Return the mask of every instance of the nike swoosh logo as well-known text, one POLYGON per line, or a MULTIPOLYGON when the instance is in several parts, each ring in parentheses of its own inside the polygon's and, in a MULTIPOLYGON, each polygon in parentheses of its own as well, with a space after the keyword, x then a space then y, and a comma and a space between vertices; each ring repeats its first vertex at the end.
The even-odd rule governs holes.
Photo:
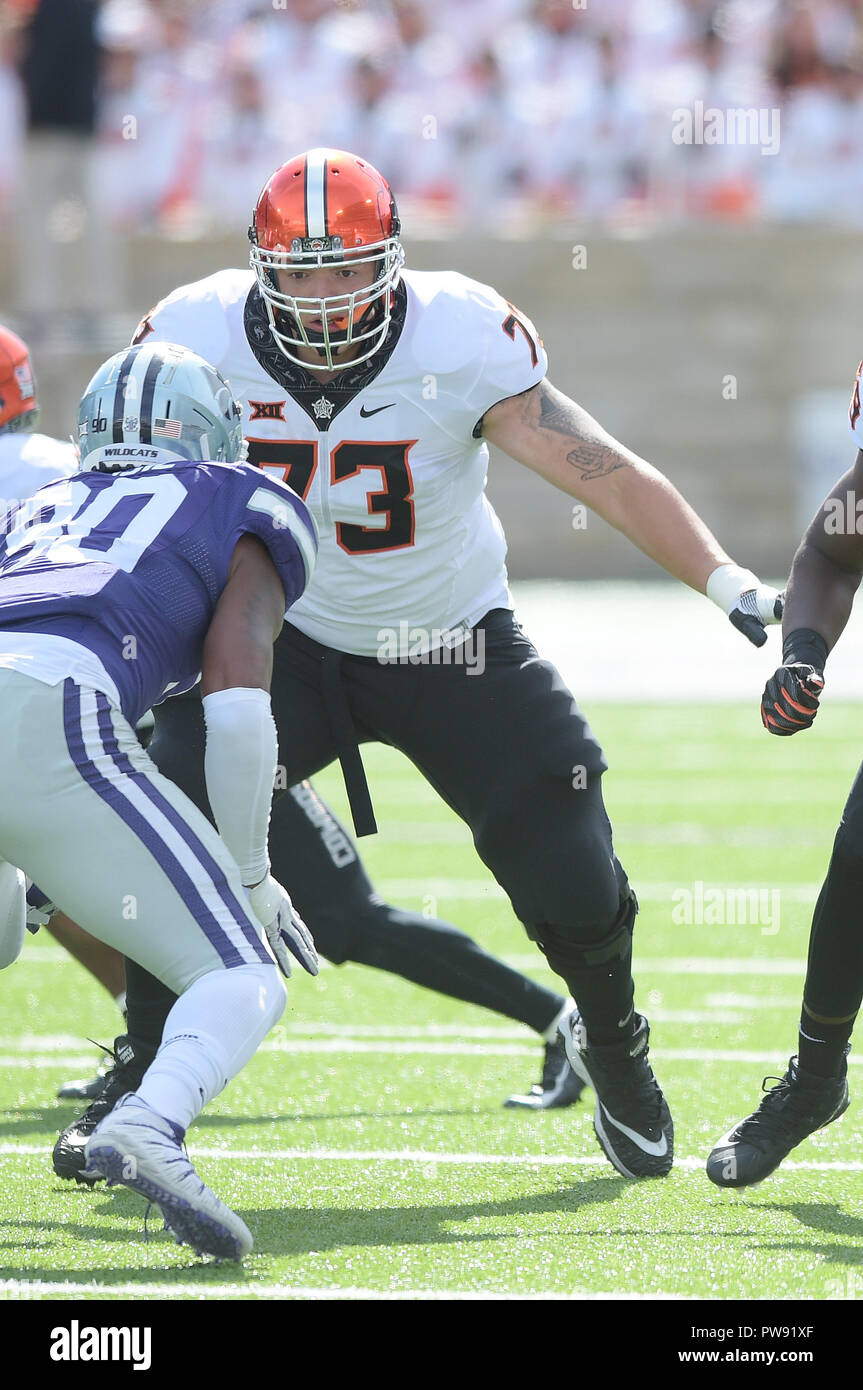
POLYGON ((392 407, 396 404, 394 402, 383 406, 368 410, 363 406, 360 407, 360 415, 364 418, 368 418, 382 411, 392 407))
POLYGON ((642 1151, 658 1157, 664 1156, 668 1150, 668 1143, 666 1137, 663 1133, 658 1141, 651 1141, 613 1117, 604 1105, 600 1102, 601 1108, 608 1120, 619 1130, 634 1142, 642 1151))
POLYGON ((742 1122, 742 1120, 728 1130, 720 1139, 716 1141, 713 1152, 717 1153, 720 1149, 728 1151, 726 1155, 733 1152, 735 1140, 734 1137, 742 1122))

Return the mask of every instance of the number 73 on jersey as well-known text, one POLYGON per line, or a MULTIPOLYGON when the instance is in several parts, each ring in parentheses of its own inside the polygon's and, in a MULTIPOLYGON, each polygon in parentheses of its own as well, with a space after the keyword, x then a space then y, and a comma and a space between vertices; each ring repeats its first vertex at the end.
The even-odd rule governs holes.
MULTIPOLYGON (((379 519, 371 526, 342 522, 335 523, 336 543, 350 555, 365 555, 412 547, 415 539, 414 490, 408 455, 416 440, 386 442, 348 441, 337 444, 330 454, 330 483, 332 487, 369 469, 378 471, 381 488, 367 492, 368 517, 379 519)), ((249 438, 248 443, 248 462, 278 477, 307 501, 318 467, 318 441, 274 440, 249 438)))

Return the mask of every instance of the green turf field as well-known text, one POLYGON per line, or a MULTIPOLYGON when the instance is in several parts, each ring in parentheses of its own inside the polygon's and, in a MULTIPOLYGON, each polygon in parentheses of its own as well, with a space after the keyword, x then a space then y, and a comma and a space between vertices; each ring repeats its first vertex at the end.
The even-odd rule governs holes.
MULTIPOLYGON (((863 1294, 863 1110, 858 1099, 840 1122, 806 1142, 770 1181, 745 1193, 720 1192, 703 1175, 703 1160, 716 1137, 755 1104, 763 1076, 780 1074, 794 1049, 810 911, 860 751, 860 706, 826 705, 812 734, 791 741, 767 739, 751 706, 594 705, 589 714, 612 764, 605 785, 618 848, 643 904, 636 937, 638 1000, 652 1021, 652 1058, 675 1115, 677 1163, 670 1179, 640 1184, 621 1179, 603 1158, 592 1133, 590 1104, 543 1116, 504 1110, 502 1099, 538 1079, 540 1050, 532 1034, 499 1018, 359 967, 325 968, 318 979, 294 979, 286 1016, 255 1059, 190 1132, 188 1149, 201 1174, 248 1222, 257 1246, 244 1265, 205 1265, 174 1244, 151 1216, 145 1241, 143 1200, 123 1190, 81 1190, 55 1179, 49 1162, 53 1138, 76 1110, 52 1099, 60 1081, 93 1070, 94 1051, 84 1035, 108 1042, 117 1030, 114 1009, 95 984, 43 934, 4 977, 0 994, 0 1185, 2 1220, 0 1291, 6 1298, 334 1298, 634 1295, 712 1298, 860 1298, 863 1294), (766 913, 743 924, 680 921, 684 894, 717 890, 763 888, 766 913)), ((468 833, 399 755, 376 749, 365 752, 381 833, 362 848, 379 890, 403 906, 448 917, 490 948, 541 978, 546 969, 473 852, 468 833)), ((339 810, 344 804, 338 772, 317 780, 339 810)), ((852 1095, 863 1096, 863 1051, 851 1057, 852 1095)))

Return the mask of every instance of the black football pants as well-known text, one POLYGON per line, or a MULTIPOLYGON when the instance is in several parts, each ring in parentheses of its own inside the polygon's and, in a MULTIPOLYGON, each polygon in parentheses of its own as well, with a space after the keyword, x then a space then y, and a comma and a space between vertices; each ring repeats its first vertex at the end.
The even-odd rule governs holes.
POLYGON ((850 792, 835 839, 828 873, 817 902, 811 927, 808 964, 804 995, 807 1008, 823 1018, 847 1018, 859 1011, 863 997, 863 770, 861 766, 850 792))
MULTIPOLYGON (((342 748, 333 715, 333 678, 360 743, 377 740, 401 750, 471 828, 478 853, 509 896, 517 916, 578 1000, 589 1032, 596 1041, 612 1041, 632 1005, 631 932, 637 905, 615 851, 599 784, 606 765, 602 751, 556 669, 541 659, 508 610, 494 610, 476 627, 473 649, 483 657, 474 667, 456 662, 392 663, 332 652, 287 624, 275 645, 272 702, 278 734, 281 784, 292 787, 333 761, 342 748)), ((190 696, 168 701, 157 709, 155 734, 149 750, 157 765, 206 810, 203 776, 204 727, 200 700, 190 696)), ((275 800, 269 844, 274 875, 285 883, 316 936, 320 930, 296 890, 290 864, 289 836, 280 834, 282 816, 291 812, 287 792, 275 800)))

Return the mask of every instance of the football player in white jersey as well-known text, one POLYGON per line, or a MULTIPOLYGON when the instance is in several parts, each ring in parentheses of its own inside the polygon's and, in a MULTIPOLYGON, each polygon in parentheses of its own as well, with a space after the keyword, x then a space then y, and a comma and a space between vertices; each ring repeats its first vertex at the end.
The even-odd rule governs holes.
POLYGON ((157 1203, 176 1238, 204 1253, 239 1259, 253 1247, 249 1228, 200 1181, 180 1147, 186 1127, 249 1059, 284 1009, 285 993, 274 964, 290 976, 292 954, 314 975, 318 964, 311 938, 270 869, 266 843, 278 743, 268 698, 274 639, 313 568, 317 543, 313 520, 296 494, 244 464, 239 408, 223 378, 187 348, 163 344, 118 353, 94 375, 78 411, 81 473, 51 483, 13 509, 0 540, 0 692, 4 714, 0 742, 4 795, 0 803, 0 854, 3 858, 0 957, 9 964, 8 940, 24 932, 23 872, 102 939, 136 958, 179 995, 166 1022, 162 1048, 134 1093, 127 1094, 88 1141, 87 1160, 96 1171, 157 1203), (206 786, 221 836, 181 791, 155 769, 133 732, 143 711, 201 679, 207 718, 206 786), (12 904, 20 909, 19 932, 13 931, 12 904))
POLYGON ((39 415, 34 375, 28 349, 24 342, 7 327, 0 325, 0 505, 3 511, 16 500, 29 498, 41 486, 75 471, 77 463, 74 445, 36 432, 39 415))
MULTIPOLYGON (((557 672, 538 655, 512 616, 502 529, 485 495, 489 441, 604 517, 670 573, 714 600, 752 642, 765 642, 764 624, 781 616, 781 597, 735 564, 666 477, 609 436, 587 413, 546 380, 546 355, 533 323, 493 289, 456 273, 404 271, 398 214, 387 182, 368 162, 343 151, 319 148, 287 161, 264 186, 250 227, 251 271, 226 270, 174 291, 141 321, 135 342, 176 339, 214 359, 242 401, 250 461, 288 481, 307 503, 320 529, 316 577, 292 611, 276 648, 273 705, 288 783, 341 759, 358 832, 375 828, 357 744, 374 739, 400 748, 471 828, 478 853, 506 891, 520 920, 579 1004, 562 1030, 573 1068, 596 1091, 595 1131, 611 1163, 629 1177, 665 1175, 673 1162, 671 1115, 647 1060, 648 1021, 634 1009, 630 954, 637 901, 614 851, 601 793, 604 754, 557 672)), ((202 753, 201 711, 184 699, 158 715, 151 753, 160 768, 195 796, 202 753)), ((269 844, 277 874, 283 854, 276 803, 269 844)))
MULTIPOLYGON (((707 1175, 720 1187, 743 1187, 760 1183, 809 1135, 838 1119, 850 1105, 846 1062, 863 995, 863 767, 859 768, 836 834, 827 875, 814 909, 798 1033, 798 1048, 782 1078, 764 1078, 765 1094, 756 1110, 730 1129, 716 1144, 707 1161, 707 1175)), ((840 478, 810 524, 793 560, 783 624, 783 664, 768 682, 761 700, 761 719, 768 733, 787 738, 813 725, 823 688, 826 660, 846 626, 863 574, 863 419, 861 415, 861 361, 851 400, 850 425, 857 451, 854 465, 840 478)))

